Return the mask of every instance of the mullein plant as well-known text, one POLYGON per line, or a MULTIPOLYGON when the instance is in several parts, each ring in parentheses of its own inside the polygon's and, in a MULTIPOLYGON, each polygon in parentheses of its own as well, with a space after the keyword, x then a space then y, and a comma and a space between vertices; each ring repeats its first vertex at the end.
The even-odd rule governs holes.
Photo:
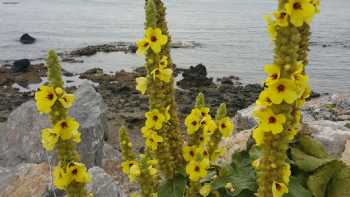
POLYGON ((62 79, 61 69, 58 58, 55 52, 51 50, 48 54, 47 64, 48 72, 48 85, 42 85, 35 94, 35 98, 37 109, 40 113, 48 114, 52 127, 43 129, 41 133, 41 141, 45 150, 55 152, 59 163, 53 168, 54 183, 55 187, 66 192, 68 197, 84 197, 91 196, 93 195, 85 190, 85 186, 91 179, 91 177, 87 170, 86 166, 80 162, 80 156, 76 149, 77 144, 80 143, 79 123, 73 118, 68 115, 69 110, 72 106, 75 98, 75 96, 64 91, 64 83, 62 79))
POLYGON ((319 12, 319 0, 279 0, 278 9, 270 15, 265 17, 268 25, 268 30, 275 47, 274 63, 270 65, 265 65, 264 69, 267 75, 264 89, 256 102, 257 106, 253 116, 258 117, 259 123, 253 132, 253 138, 255 139, 257 146, 261 147, 262 153, 261 157, 252 163, 256 169, 258 177, 257 181, 259 186, 257 194, 258 197, 282 197, 288 190, 289 177, 291 173, 290 165, 287 161, 287 151, 289 143, 292 141, 300 128, 301 122, 301 113, 300 109, 306 100, 311 95, 311 90, 308 83, 308 77, 305 72, 305 67, 308 62, 307 56, 309 44, 310 24, 315 14, 319 12))
POLYGON ((149 111, 145 113, 146 120, 141 132, 145 140, 145 146, 144 153, 138 156, 132 151, 132 144, 128 136, 125 128, 121 128, 119 134, 120 146, 122 154, 122 171, 127 174, 131 182, 137 182, 140 186, 141 190, 141 194, 133 194, 133 196, 152 197, 157 196, 163 181, 174 180, 177 174, 184 174, 188 177, 189 181, 184 194, 189 197, 201 196, 206 196, 212 191, 209 184, 202 185, 201 180, 207 176, 210 165, 222 152, 218 145, 222 138, 231 136, 233 129, 233 124, 230 118, 226 117, 226 107, 223 103, 219 108, 215 119, 210 116, 209 109, 205 104, 203 94, 199 94, 197 98, 195 107, 185 119, 185 124, 188 135, 188 143, 185 143, 184 137, 179 128, 179 122, 176 112, 175 93, 173 71, 173 64, 170 55, 169 45, 171 41, 165 18, 165 6, 161 0, 147 0, 146 5, 145 37, 137 42, 137 54, 141 55, 145 55, 147 75, 136 79, 136 88, 140 93, 149 96, 149 111))

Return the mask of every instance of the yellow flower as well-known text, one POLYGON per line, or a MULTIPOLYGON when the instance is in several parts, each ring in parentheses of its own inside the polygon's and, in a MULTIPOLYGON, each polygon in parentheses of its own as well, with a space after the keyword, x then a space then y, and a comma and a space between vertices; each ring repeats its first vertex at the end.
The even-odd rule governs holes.
POLYGON ((146 39, 149 41, 151 49, 153 50, 153 52, 158 54, 161 50, 161 47, 168 43, 168 38, 167 36, 162 34, 161 30, 158 28, 148 28, 146 31, 146 39))
POLYGON ((212 136, 210 135, 214 134, 217 129, 217 127, 216 122, 209 116, 204 117, 201 121, 202 122, 200 122, 203 127, 203 134, 207 136, 212 136))
POLYGON ((193 109, 189 115, 185 118, 185 125, 187 129, 189 135, 193 134, 198 131, 201 125, 200 123, 202 118, 201 113, 201 111, 197 109, 193 109))
POLYGON ((182 150, 183 158, 184 156, 185 161, 189 161, 188 162, 195 159, 196 153, 196 147, 194 146, 184 146, 182 150))
POLYGON ((256 169, 259 169, 261 160, 259 159, 257 159, 252 162, 252 166, 256 169))
POLYGON ((291 175, 291 169, 290 164, 285 164, 283 167, 282 175, 284 183, 287 184, 289 183, 289 178, 291 175))
POLYGON ((256 145, 260 146, 261 145, 264 143, 264 139, 265 131, 263 130, 259 127, 258 127, 254 129, 253 132, 252 136, 256 143, 256 145))
POLYGON ((293 140, 296 135, 298 132, 298 128, 296 127, 294 128, 292 128, 288 129, 288 133, 287 136, 289 141, 293 140))
POLYGON ((137 52, 135 52, 139 55, 141 55, 145 53, 150 47, 150 41, 147 39, 144 39, 137 41, 136 46, 137 44, 137 52))
POLYGON ((268 91, 265 90, 261 92, 258 99, 257 98, 256 104, 259 106, 267 107, 272 105, 272 101, 270 97, 270 95, 268 91))
POLYGON ((285 7, 286 11, 290 17, 290 22, 297 27, 298 27, 302 26, 304 22, 308 23, 309 24, 315 14, 315 8, 310 2, 310 0, 289 0, 289 2, 285 4, 285 7))
POLYGON ((158 78, 158 79, 167 83, 169 83, 171 80, 173 72, 172 69, 168 68, 158 68, 154 69, 151 73, 152 74, 154 79, 158 78))
POLYGON ((144 138, 145 136, 145 138, 149 137, 152 132, 155 132, 151 129, 153 128, 143 127, 141 128, 141 132, 144 138))
POLYGON ((81 139, 81 134, 78 130, 74 130, 72 133, 72 140, 77 143, 80 143, 81 139))
POLYGON ((147 128, 161 129, 163 126, 164 121, 165 123, 165 116, 156 109, 152 109, 154 110, 148 112, 145 114, 146 118, 146 122, 145 124, 147 128))
POLYGON ((271 39, 272 40, 276 40, 277 35, 276 26, 276 22, 272 19, 270 15, 266 15, 265 17, 264 15, 264 19, 267 24, 268 28, 268 32, 271 39))
POLYGON ((201 187, 199 192, 201 196, 206 197, 209 195, 212 189, 211 185, 209 184, 203 184, 205 185, 201 187))
POLYGON ((288 187, 283 183, 279 183, 275 181, 274 181, 272 185, 272 189, 273 197, 281 197, 286 193, 288 193, 288 187))
POLYGON ((210 109, 207 107, 199 107, 201 108, 197 108, 200 110, 202 117, 206 117, 210 115, 209 114, 210 109))
POLYGON ((36 105, 39 112, 46 113, 47 113, 51 112, 51 108, 55 103, 57 99, 57 97, 55 93, 54 88, 47 86, 42 85, 35 94, 36 105))
POLYGON ((202 160, 206 160, 209 167, 209 154, 205 147, 201 145, 200 146, 196 148, 195 153, 195 158, 197 161, 202 160))
POLYGON ((136 78, 136 85, 137 83, 136 87, 136 91, 137 90, 141 92, 141 94, 145 94, 145 93, 147 89, 147 78, 145 77, 140 77, 136 78))
POLYGON ((54 180, 53 181, 56 188, 63 190, 71 183, 71 179, 70 178, 65 171, 65 170, 60 167, 60 165, 59 165, 54 168, 53 173, 54 180))
POLYGON ((208 175, 207 174, 208 162, 204 160, 200 161, 193 160, 189 162, 186 167, 186 172, 189 176, 189 178, 193 181, 198 181, 199 179, 204 177, 208 175))
POLYGON ((295 81, 299 95, 302 95, 304 92, 307 87, 308 89, 308 80, 309 80, 308 76, 304 75, 304 66, 302 62, 300 61, 299 61, 296 66, 296 70, 292 73, 291 78, 291 79, 295 81))
POLYGON ((77 162, 71 162, 68 166, 67 172, 71 178, 71 180, 76 182, 83 183, 89 183, 91 180, 91 176, 87 171, 87 169, 85 165, 81 163, 77 162))
POLYGON ((266 65, 264 66, 264 70, 268 75, 268 77, 266 81, 267 84, 272 84, 280 79, 280 75, 281 69, 280 71, 280 66, 274 64, 272 65, 266 65))
POLYGON ((165 121, 169 121, 171 118, 171 116, 169 112, 171 107, 171 105, 168 105, 165 110, 165 115, 164 113, 165 117, 165 121))
POLYGON ((286 121, 286 118, 284 114, 276 114, 270 109, 266 109, 261 115, 259 118, 260 118, 260 126, 263 131, 270 131, 274 134, 278 134, 282 132, 284 128, 283 125, 286 121))
POLYGON ((222 133, 223 137, 230 137, 231 133, 232 134, 234 127, 234 126, 230 118, 228 117, 226 117, 218 121, 218 127, 220 132, 222 133))
POLYGON ((149 136, 146 138, 146 142, 145 143, 148 148, 153 151, 157 150, 158 146, 159 143, 163 142, 163 138, 157 134, 157 133, 153 131, 154 132, 150 132, 149 136))
POLYGON ((161 59, 158 67, 162 69, 167 68, 168 64, 168 57, 167 56, 163 56, 161 59))
POLYGON ((277 11, 273 13, 276 19, 276 24, 282 27, 287 27, 289 25, 288 20, 288 16, 286 12, 284 11, 277 11))
POLYGON ((310 3, 314 5, 313 6, 315 7, 315 13, 320 13, 320 0, 311 0, 310 3))
POLYGON ((268 87, 269 94, 273 104, 280 104, 284 101, 289 104, 292 104, 298 97, 298 95, 296 91, 296 86, 294 81, 287 79, 279 79, 278 81, 272 84, 268 87))
POLYGON ((215 161, 218 157, 223 156, 225 152, 225 149, 221 147, 222 148, 217 148, 210 156, 211 161, 215 161))
POLYGON ((41 139, 42 144, 44 148, 48 151, 51 151, 54 147, 58 141, 59 137, 59 133, 52 129, 47 128, 42 130, 41 139))
POLYGON ((123 173, 127 174, 130 180, 130 181, 134 182, 137 177, 141 175, 141 171, 138 163, 136 162, 138 161, 124 161, 126 162, 122 162, 122 169, 123 173))
POLYGON ((68 140, 72 138, 75 131, 77 131, 79 127, 79 123, 72 118, 68 118, 65 120, 59 121, 54 127, 53 129, 57 132, 58 132, 62 140, 68 140))
POLYGON ((60 99, 59 97, 59 102, 61 103, 64 108, 70 108, 72 106, 75 99, 75 96, 72 94, 64 94, 60 99))

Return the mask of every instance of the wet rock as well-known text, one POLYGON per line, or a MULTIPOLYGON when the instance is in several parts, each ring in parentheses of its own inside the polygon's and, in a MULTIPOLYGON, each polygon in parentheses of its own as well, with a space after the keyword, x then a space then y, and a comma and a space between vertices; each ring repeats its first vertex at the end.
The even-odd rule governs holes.
POLYGON ((23 44, 33 44, 36 40, 36 39, 27 33, 23 34, 20 38, 20 42, 23 44))
POLYGON ((207 76, 207 72, 206 68, 203 64, 199 64, 193 67, 192 65, 189 69, 188 69, 184 71, 182 75, 183 77, 183 79, 176 83, 182 88, 187 89, 188 89, 192 87, 206 87, 215 85, 212 78, 208 78, 207 76))
POLYGON ((49 166, 45 163, 40 164, 22 164, 13 168, 0 168, 0 196, 5 197, 42 197, 46 191, 50 182, 50 177, 49 166))
POLYGON ((30 66, 31 65, 30 60, 26 59, 22 59, 14 61, 12 68, 12 71, 15 72, 26 72, 30 66))
POLYGON ((112 177, 105 172, 102 168, 96 167, 92 167, 94 168, 89 169, 89 173, 91 173, 92 177, 92 183, 87 185, 87 187, 88 191, 92 192, 94 196, 95 197, 127 197, 127 196, 121 189, 118 184, 114 181, 112 177))
MULTIPOLYGON (((5 129, 0 132, 0 165, 5 166, 10 166, 25 162, 32 163, 39 163, 47 160, 47 156, 41 145, 40 135, 41 129, 49 127, 49 122, 47 117, 38 113, 36 109, 34 101, 28 101, 20 106, 10 114, 5 129)), ((82 142, 77 146, 81 154, 82 161, 89 167, 96 165, 101 165, 102 160, 103 138, 105 132, 107 132, 107 124, 105 118, 106 107, 102 99, 101 95, 97 93, 92 86, 88 84, 83 84, 75 93, 76 97, 76 101, 71 110, 71 116, 77 119, 80 124, 80 129, 82 142)))

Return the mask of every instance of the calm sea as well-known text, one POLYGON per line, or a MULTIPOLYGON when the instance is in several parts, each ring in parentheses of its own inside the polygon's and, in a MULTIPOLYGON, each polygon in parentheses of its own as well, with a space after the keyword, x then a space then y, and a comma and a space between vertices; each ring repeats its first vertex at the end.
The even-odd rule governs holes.
MULTIPOLYGON (((0 62, 21 58, 34 58, 43 57, 49 48, 53 48, 59 51, 65 51, 83 46, 116 41, 134 41, 142 37, 144 19, 143 0, 0 0, 0 62), (22 33, 30 33, 39 40, 33 45, 22 45, 17 41, 22 33)), ((203 47, 192 49, 179 49, 173 50, 173 56, 176 64, 181 67, 203 63, 208 67, 209 74, 214 77, 230 75, 240 76, 244 82, 255 82, 260 83, 264 77, 262 66, 272 62, 272 48, 265 27, 262 16, 275 8, 276 0, 165 0, 168 7, 168 20, 171 33, 175 41, 195 41, 201 43, 203 47)), ((350 0, 322 0, 321 13, 314 19, 312 41, 311 62, 308 68, 308 72, 311 76, 311 82, 314 89, 324 92, 341 92, 350 90, 350 0)), ((116 53, 101 54, 88 58, 84 58, 84 64, 64 64, 65 69, 75 72, 81 72, 93 67, 100 67, 108 71, 113 71, 123 69, 130 70, 143 64, 143 59, 132 54, 116 53)))

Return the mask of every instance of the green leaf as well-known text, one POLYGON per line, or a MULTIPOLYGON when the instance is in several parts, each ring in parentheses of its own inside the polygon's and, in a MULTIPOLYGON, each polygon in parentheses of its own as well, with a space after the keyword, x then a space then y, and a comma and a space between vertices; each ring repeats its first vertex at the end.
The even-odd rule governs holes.
POLYGON ((289 187, 289 191, 288 193, 283 196, 285 197, 312 197, 312 194, 305 188, 302 185, 299 181, 298 178, 291 176, 293 177, 290 177, 289 187))
POLYGON ((257 188, 256 179, 256 175, 254 170, 250 164, 249 154, 248 151, 243 151, 234 154, 232 158, 232 162, 231 166, 224 166, 219 173, 219 177, 213 181, 212 186, 214 190, 225 191, 225 184, 230 183, 234 186, 235 192, 225 194, 229 196, 243 197, 245 193, 252 193, 256 192, 257 188))
POLYGON ((186 177, 183 176, 179 174, 177 175, 176 175, 174 179, 168 180, 163 183, 160 187, 160 189, 158 195, 160 197, 183 197, 185 192, 185 189, 187 181, 186 177))
POLYGON ((306 135, 302 135, 298 140, 298 148, 302 149, 301 150, 309 155, 319 158, 328 158, 329 156, 322 144, 318 141, 314 139, 310 136, 306 135))
POLYGON ((300 150, 295 148, 291 148, 291 155, 295 165, 302 170, 308 172, 312 172, 318 168, 332 161, 334 161, 334 159, 330 158, 324 158, 322 159, 309 155, 304 152, 300 150))
POLYGON ((327 196, 332 197, 349 197, 350 195, 350 168, 344 164, 342 162, 339 166, 335 175, 332 179, 327 189, 327 196))
MULTIPOLYGON (((337 161, 333 161, 333 162, 327 164, 316 170, 316 172, 309 177, 307 183, 307 185, 309 189, 315 197, 325 197, 328 185, 332 178, 336 173, 336 172, 340 170, 340 166, 341 162, 337 161)), ((329 197, 333 197, 335 196, 331 196, 329 197)))

